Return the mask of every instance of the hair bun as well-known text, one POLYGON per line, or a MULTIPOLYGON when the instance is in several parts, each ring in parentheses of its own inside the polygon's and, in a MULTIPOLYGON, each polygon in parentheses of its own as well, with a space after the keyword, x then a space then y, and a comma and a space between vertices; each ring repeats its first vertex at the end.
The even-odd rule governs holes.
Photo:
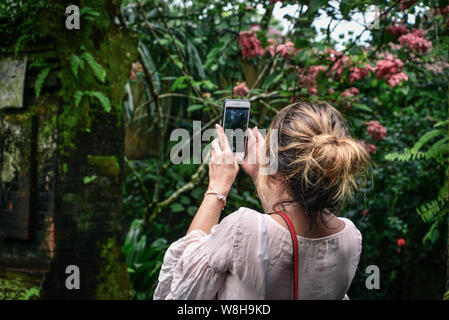
MULTIPOLYGON (((320 216, 326 210, 332 212, 338 211, 346 200, 351 199, 360 182, 358 176, 364 173, 369 160, 369 156, 364 148, 359 142, 348 135, 344 119, 338 111, 327 103, 321 102, 316 103, 300 101, 286 107, 279 111, 273 121, 267 134, 265 150, 266 154, 271 156, 272 152, 277 151, 278 169, 277 173, 285 179, 290 198, 314 217, 320 216), (269 142, 272 134, 278 134, 278 143, 277 150, 272 150, 269 142)), ((270 190, 263 175, 259 175, 259 186, 265 185, 264 194, 270 197, 270 190)))
POLYGON ((325 134, 319 134, 321 135, 316 135, 312 137, 312 141, 314 145, 320 145, 330 143, 337 143, 339 142, 339 138, 333 135, 325 134))

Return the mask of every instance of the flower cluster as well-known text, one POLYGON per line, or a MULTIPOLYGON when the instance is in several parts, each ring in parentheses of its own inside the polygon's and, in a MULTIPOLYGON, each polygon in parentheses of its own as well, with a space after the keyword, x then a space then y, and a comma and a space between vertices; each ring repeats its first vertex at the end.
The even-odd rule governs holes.
POLYGON ((350 110, 352 107, 352 102, 356 102, 360 99, 358 97, 354 98, 354 96, 360 93, 358 89, 354 87, 352 87, 343 91, 340 96, 341 96, 342 101, 341 102, 343 109, 348 110, 350 110))
POLYGON ((293 43, 289 41, 284 44, 278 45, 276 49, 276 53, 279 52, 281 52, 282 56, 286 57, 291 56, 295 56, 297 52, 297 48, 296 50, 293 43))
POLYGON ((250 91, 245 82, 241 82, 243 83, 237 83, 237 84, 233 89, 234 96, 242 96, 242 97, 249 93, 249 91, 250 91))
POLYGON ((408 81, 408 76, 401 71, 403 64, 401 60, 397 58, 386 58, 385 60, 381 60, 377 61, 376 66, 375 75, 380 79, 384 78, 391 87, 393 87, 400 83, 403 80, 408 81))
POLYGON ((255 30, 247 30, 249 31, 244 31, 240 32, 238 42, 239 40, 239 44, 242 54, 243 58, 252 58, 256 56, 263 55, 264 55, 265 52, 260 41, 258 39, 256 35, 255 30))
POLYGON ((373 120, 368 122, 364 123, 367 132, 375 141, 379 141, 385 138, 387 134, 387 132, 386 128, 381 125, 378 121, 373 120))
POLYGON ((368 76, 370 71, 375 72, 376 68, 368 64, 366 64, 365 67, 352 67, 350 71, 350 81, 351 83, 356 81, 357 80, 361 79, 363 80, 368 76))
POLYGON ((431 48, 431 42, 425 39, 423 35, 423 31, 419 29, 418 29, 414 31, 414 32, 403 35, 399 38, 399 43, 404 46, 405 45, 409 46, 413 51, 418 52, 424 53, 425 52, 430 48, 431 48))
POLYGON ((365 140, 361 140, 360 143, 362 145, 369 155, 371 155, 376 154, 377 150, 377 147, 373 144, 368 144, 365 140))
POLYGON ((324 53, 330 53, 330 58, 332 65, 331 69, 330 70, 330 74, 336 74, 338 78, 339 77, 340 77, 343 72, 345 68, 349 67, 351 64, 350 57, 343 54, 343 53, 338 51, 331 48, 329 48, 324 51, 324 53))
POLYGON ((322 65, 318 65, 316 66, 310 66, 308 69, 304 68, 298 69, 297 74, 297 78, 298 76, 300 84, 305 87, 308 88, 309 93, 313 94, 317 94, 317 81, 316 81, 318 74, 322 71, 326 70, 326 67, 322 65))
POLYGON ((341 93, 341 97, 344 98, 351 98, 355 95, 359 94, 360 92, 357 88, 353 87, 352 87, 345 90, 341 93))
POLYGON ((400 25, 392 25, 387 27, 387 31, 391 34, 398 36, 400 36, 408 33, 408 31, 405 25, 398 24, 400 25))
POLYGON ((401 83, 402 80, 407 81, 408 81, 408 75, 402 72, 399 73, 391 75, 388 79, 387 82, 391 87, 394 87, 400 83, 401 83))

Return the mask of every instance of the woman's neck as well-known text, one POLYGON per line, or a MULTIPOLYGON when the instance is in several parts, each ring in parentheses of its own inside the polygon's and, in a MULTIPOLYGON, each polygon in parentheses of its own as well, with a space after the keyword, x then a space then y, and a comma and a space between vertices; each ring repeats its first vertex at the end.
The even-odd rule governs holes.
MULTIPOLYGON (((310 217, 297 203, 293 202, 287 191, 285 186, 279 180, 270 180, 269 193, 265 190, 264 194, 261 195, 258 189, 259 196, 265 213, 270 213, 276 210, 284 211, 291 219, 297 233, 299 235, 310 238, 317 238, 329 235, 341 231, 344 227, 344 223, 333 214, 323 214, 322 219, 319 217, 310 217)), ((284 221, 277 215, 272 215, 272 217, 282 225, 286 226, 284 221)))

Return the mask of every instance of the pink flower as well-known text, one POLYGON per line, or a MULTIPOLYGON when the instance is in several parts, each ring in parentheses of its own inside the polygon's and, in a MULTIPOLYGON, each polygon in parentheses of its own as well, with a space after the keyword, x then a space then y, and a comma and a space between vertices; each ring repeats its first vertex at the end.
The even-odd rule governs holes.
POLYGON ((344 98, 351 98, 355 95, 356 95, 360 93, 358 89, 354 87, 352 87, 345 90, 341 93, 341 97, 344 98))
POLYGON ((369 144, 364 140, 359 141, 369 155, 372 155, 376 153, 377 151, 377 147, 373 144, 369 144))
POLYGON ((403 64, 401 60, 397 58, 388 58, 386 59, 377 61, 376 66, 376 75, 379 79, 383 78, 387 78, 391 75, 398 73, 399 73, 403 66, 403 64))
POLYGON ((324 53, 330 53, 330 57, 329 57, 332 63, 332 66, 330 70, 330 74, 336 74, 338 78, 339 77, 340 77, 344 70, 346 68, 352 65, 349 56, 343 55, 343 53, 338 51, 331 48, 329 48, 324 51, 324 53))
POLYGON ((362 67, 352 67, 351 70, 350 77, 350 81, 351 83, 355 81, 360 79, 364 80, 369 74, 370 71, 375 71, 375 68, 368 64, 366 64, 364 68, 362 67))
POLYGON ((378 121, 373 120, 368 122, 364 123, 367 132, 375 141, 379 141, 385 138, 387 134, 387 132, 386 128, 381 125, 378 121))
POLYGON ((386 58, 385 60, 381 60, 377 61, 376 66, 376 71, 375 71, 377 78, 381 79, 384 78, 391 87, 393 87, 400 83, 403 80, 408 81, 408 76, 401 71, 403 64, 401 60, 397 58, 386 58))
POLYGON ((369 215, 368 211, 366 210, 362 210, 361 213, 364 217, 368 217, 369 215))
POLYGON ((143 72, 143 67, 141 63, 139 62, 134 62, 133 64, 132 62, 132 67, 130 71, 130 74, 129 79, 132 80, 136 77, 136 72, 143 72))
POLYGON ((431 42, 427 40, 423 37, 423 31, 419 29, 418 29, 413 32, 399 37, 399 43, 404 46, 406 45, 410 47, 413 51, 418 52, 424 53, 425 52, 432 46, 431 42))
POLYGON ((242 54, 243 58, 252 58, 259 55, 263 55, 265 52, 262 47, 261 43, 258 39, 256 35, 254 30, 250 30, 248 31, 244 31, 240 32, 239 37, 239 44, 242 54))
POLYGON ((256 32, 261 30, 260 27, 260 25, 258 24, 254 24, 250 26, 252 27, 250 28, 251 30, 256 32))
POLYGON ((392 25, 387 27, 387 31, 391 34, 398 36, 400 36, 404 34, 408 33, 406 26, 402 25, 392 25))
POLYGON ((388 78, 387 83, 392 87, 394 87, 399 84, 402 80, 407 81, 408 81, 408 77, 405 73, 401 72, 396 74, 395 74, 391 76, 388 78))
POLYGON ((278 45, 276 49, 276 53, 279 52, 281 52, 282 56, 286 57, 295 55, 295 50, 293 42, 291 42, 289 41, 284 44, 278 45))
POLYGON ((300 84, 304 87, 308 88, 309 93, 313 94, 317 94, 317 83, 316 79, 319 73, 327 69, 326 68, 326 67, 322 65, 318 65, 316 66, 311 66, 307 69, 303 68, 298 68, 297 72, 297 76, 299 79, 300 84))
POLYGON ((342 104, 342 108, 346 110, 350 110, 352 107, 352 102, 356 102, 360 99, 358 97, 354 98, 354 95, 356 95, 360 93, 358 89, 354 87, 352 87, 345 90, 341 93, 342 104))
POLYGON ((234 96, 246 96, 249 92, 250 91, 245 82, 241 82, 243 83, 238 83, 233 89, 234 96))
POLYGON ((404 238, 399 238, 398 240, 397 238, 397 243, 398 247, 402 247, 406 245, 406 242, 404 238))

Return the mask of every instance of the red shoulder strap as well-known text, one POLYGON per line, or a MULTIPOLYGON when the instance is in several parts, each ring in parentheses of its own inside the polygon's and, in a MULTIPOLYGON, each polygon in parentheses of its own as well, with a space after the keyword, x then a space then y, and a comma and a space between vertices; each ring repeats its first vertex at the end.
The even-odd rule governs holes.
POLYGON ((277 211, 273 213, 275 213, 280 215, 286 223, 290 232, 292 240, 293 246, 293 254, 294 276, 294 300, 298 300, 298 284, 299 286, 298 265, 299 261, 298 254, 298 244, 296 232, 292 222, 288 216, 283 212, 279 211, 277 211))

